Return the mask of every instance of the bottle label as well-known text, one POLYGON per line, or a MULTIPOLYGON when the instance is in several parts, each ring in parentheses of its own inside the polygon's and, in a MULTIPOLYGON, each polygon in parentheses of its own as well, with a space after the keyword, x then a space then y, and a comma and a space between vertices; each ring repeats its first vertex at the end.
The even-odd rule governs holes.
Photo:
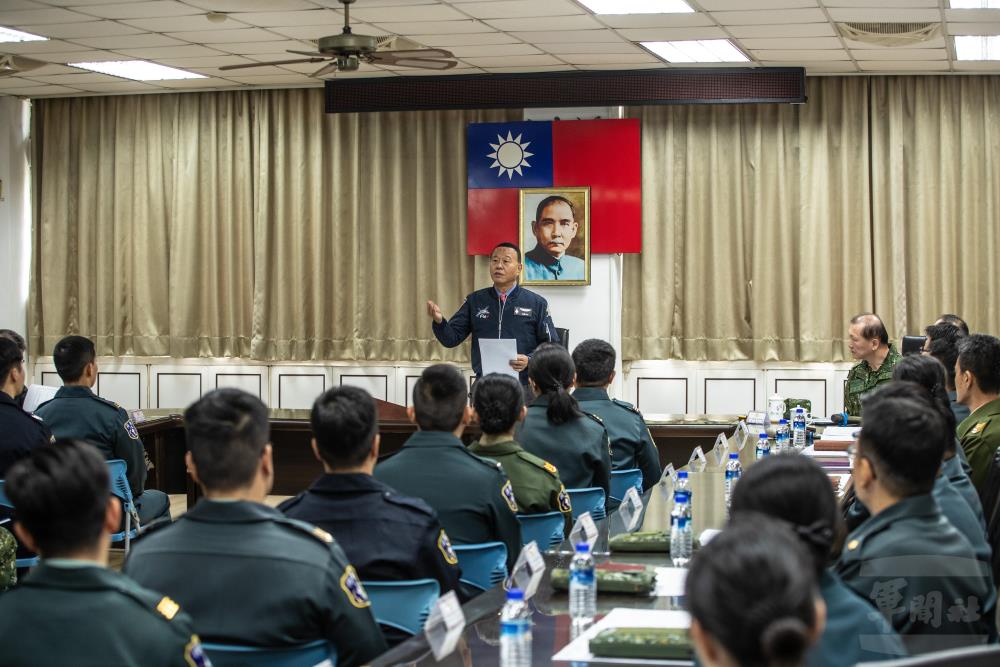
POLYGON ((730 481, 739 479, 740 475, 738 470, 725 470, 725 480, 730 481))
POLYGON ((580 570, 571 571, 570 585, 590 586, 594 584, 595 578, 595 574, 593 570, 580 570))
POLYGON ((671 523, 673 528, 682 529, 682 530, 687 528, 691 518, 685 517, 679 517, 675 516, 671 518, 671 523))
POLYGON ((512 620, 508 621, 502 621, 500 624, 500 632, 501 636, 512 637, 520 636, 527 633, 529 627, 526 620, 512 620))

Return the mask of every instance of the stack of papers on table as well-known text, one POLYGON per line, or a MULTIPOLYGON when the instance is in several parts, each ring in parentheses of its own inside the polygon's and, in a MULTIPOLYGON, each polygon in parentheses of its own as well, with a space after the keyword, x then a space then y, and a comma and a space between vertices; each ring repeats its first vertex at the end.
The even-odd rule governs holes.
POLYGON ((655 628, 688 628, 690 624, 690 615, 683 611, 643 610, 624 608, 616 608, 552 657, 552 661, 579 662, 598 661, 604 663, 624 664, 691 665, 691 661, 609 658, 605 657, 597 658, 589 651, 589 641, 605 629, 625 627, 632 628, 650 627, 655 628))
POLYGON ((821 440, 847 442, 852 442, 857 439, 856 434, 860 431, 861 427, 857 425, 851 426, 832 426, 824 428, 821 436, 821 440))

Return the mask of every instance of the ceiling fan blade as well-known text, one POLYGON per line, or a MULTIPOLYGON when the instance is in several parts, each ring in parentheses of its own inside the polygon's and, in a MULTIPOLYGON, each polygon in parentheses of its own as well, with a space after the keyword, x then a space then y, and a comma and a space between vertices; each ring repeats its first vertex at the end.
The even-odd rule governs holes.
POLYGON ((292 59, 277 61, 254 63, 227 65, 219 67, 219 70, 233 70, 247 68, 266 66, 274 66, 292 64, 323 62, 327 58, 315 57, 312 58, 296 59, 292 59))
POLYGON ((338 68, 338 64, 336 60, 335 60, 328 63, 316 71, 309 76, 316 77, 321 77, 327 73, 336 72, 338 68))
POLYGON ((320 52, 316 51, 309 51, 293 50, 289 49, 287 52, 295 54, 308 56, 319 57, 328 57, 328 54, 324 54, 320 52))
POLYGON ((378 51, 373 54, 376 58, 383 57, 383 56, 396 59, 405 58, 430 58, 447 59, 454 58, 454 54, 449 51, 441 49, 415 49, 413 50, 394 50, 378 51))
POLYGON ((445 70, 453 68, 457 66, 457 62, 453 60, 445 60, 414 58, 390 59, 381 59, 375 60, 375 64, 396 67, 405 67, 435 70, 445 70))

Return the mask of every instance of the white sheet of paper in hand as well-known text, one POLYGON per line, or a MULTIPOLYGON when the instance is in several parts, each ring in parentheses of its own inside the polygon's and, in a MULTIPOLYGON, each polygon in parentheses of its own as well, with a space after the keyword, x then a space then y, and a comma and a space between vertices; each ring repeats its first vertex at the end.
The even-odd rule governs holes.
POLYGON ((32 384, 28 386, 28 391, 23 406, 25 412, 33 413, 39 405, 55 397, 58 387, 53 386, 32 384))
POLYGON ((488 339, 480 338, 479 341, 482 371, 484 375, 495 373, 505 374, 518 378, 519 374, 510 366, 510 362, 517 357, 516 339, 488 339))

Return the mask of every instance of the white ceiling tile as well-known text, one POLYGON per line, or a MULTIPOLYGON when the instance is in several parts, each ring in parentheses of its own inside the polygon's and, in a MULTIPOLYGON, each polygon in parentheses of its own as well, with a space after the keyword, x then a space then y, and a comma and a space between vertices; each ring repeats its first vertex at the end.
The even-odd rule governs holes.
POLYGON ((828 20, 822 9, 810 9, 765 10, 755 11, 727 11, 715 12, 711 15, 723 25, 755 25, 778 24, 807 23, 822 22, 828 20))
POLYGON ((945 61, 901 61, 859 61, 858 65, 862 71, 945 71, 949 69, 949 64, 945 61))
POLYGON ((274 84, 299 83, 309 83, 311 78, 303 74, 297 74, 289 72, 285 72, 277 74, 264 74, 260 75, 242 74, 232 72, 226 75, 226 79, 240 83, 261 85, 274 84))
POLYGON ((807 8, 813 8, 818 7, 817 0, 697 0, 702 10, 712 12, 712 11, 774 9, 807 8))
POLYGON ((79 45, 71 42, 59 40, 51 40, 47 41, 15 42, 0 44, 0 53, 21 54, 29 55, 44 53, 62 52, 81 48, 79 45))
POLYGON ((764 61, 781 61, 787 63, 793 63, 796 61, 821 61, 848 60, 849 56, 847 52, 843 50, 769 50, 753 51, 752 54, 757 60, 764 61))
MULTIPOLYGON (((339 34, 342 30, 342 25, 332 24, 316 24, 318 25, 294 27, 296 26, 270 28, 270 32, 294 39, 300 39, 315 40, 325 36, 339 34)), ((371 26, 365 25, 364 26, 352 24, 352 29, 356 34, 379 35, 386 33, 386 31, 375 28, 371 26)))
POLYGON ((960 9, 956 10, 949 9, 945 11, 946 20, 950 23, 975 22, 993 22, 1000 21, 1000 10, 995 9, 987 10, 964 10, 960 9))
POLYGON ((294 57, 298 54, 288 54, 287 50, 314 50, 316 46, 300 41, 276 41, 272 42, 255 42, 224 44, 212 44, 211 48, 227 53, 237 55, 268 56, 264 59, 275 59, 276 56, 294 57))
MULTIPOLYGON (((644 51, 639 47, 627 42, 609 42, 607 43, 586 43, 583 45, 588 53, 616 53, 620 54, 637 53, 644 53, 644 51)), ((536 44, 535 46, 545 52, 556 55, 565 54, 579 53, 582 49, 581 45, 574 43, 556 43, 552 44, 536 44)))
POLYGON ((70 7, 90 5, 100 5, 109 4, 107 0, 44 0, 45 4, 48 5, 58 7, 70 7))
POLYGON ((8 88, 14 88, 45 85, 24 78, 19 76, 13 77, 0 77, 0 90, 8 88))
POLYGON ((186 45, 184 46, 177 46, 157 47, 137 49, 119 49, 120 52, 132 57, 149 60, 157 60, 163 58, 193 57, 198 56, 219 55, 218 51, 199 45, 186 45))
POLYGON ((39 86, 30 86, 18 88, 7 88, 3 89, 3 93, 9 95, 28 97, 49 96, 72 96, 79 93, 78 88, 50 85, 41 85, 39 86))
POLYGON ((712 26, 716 25, 709 15, 702 13, 688 13, 684 14, 653 14, 631 15, 603 15, 599 17, 600 22, 609 27, 616 28, 679 27, 706 26, 712 26))
POLYGON ((117 80, 113 82, 103 83, 77 84, 81 90, 96 93, 118 93, 141 92, 154 92, 163 90, 152 82, 143 82, 133 81, 117 80))
POLYGON ((983 23, 948 23, 948 34, 953 36, 956 35, 1000 35, 1000 22, 987 22, 983 23))
MULTIPOLYGON (((855 64, 850 61, 819 61, 817 62, 801 62, 795 63, 795 65, 805 67, 808 73, 816 72, 829 73, 840 73, 857 72, 858 70, 855 64)), ((760 64, 765 67, 785 67, 789 66, 789 62, 771 61, 762 61, 760 64)))
POLYGON ((939 9, 908 9, 890 8, 876 9, 854 8, 834 8, 828 10, 832 20, 840 22, 940 22, 941 16, 939 9))
POLYGON ((729 37, 722 28, 705 26, 707 27, 677 28, 641 28, 619 29, 618 33, 630 41, 659 41, 682 40, 715 39, 724 39, 729 37))
POLYGON ((200 14, 204 14, 203 10, 172 0, 158 0, 154 1, 132 2, 97 5, 89 5, 77 8, 80 12, 107 19, 150 18, 200 14))
POLYGON ((280 41, 280 36, 260 28, 245 28, 234 30, 216 30, 175 32, 167 33, 170 37, 197 44, 228 43, 263 41, 280 41))
POLYGON ((417 76, 447 76, 477 74, 484 74, 484 71, 478 68, 464 67, 457 67, 452 69, 440 71, 430 70, 415 68, 397 68, 391 71, 395 74, 406 77, 417 76))
POLYGON ((483 67, 490 73, 520 73, 543 72, 566 71, 576 70, 577 68, 571 65, 565 64, 560 65, 536 66, 505 66, 501 65, 493 67, 483 67))
POLYGON ((359 3, 351 11, 351 18, 356 18, 363 22, 376 23, 391 21, 395 22, 404 21, 444 21, 468 19, 467 15, 448 6, 440 4, 377 8, 373 7, 365 8, 365 4, 359 3))
MULTIPOLYGON (((32 76, 42 76, 62 74, 69 74, 78 73, 80 70, 76 68, 72 68, 61 64, 51 63, 46 64, 30 71, 32 76)), ((0 78, 0 82, 5 79, 0 78)))
POLYGON ((876 3, 871 0, 823 0, 823 4, 828 8, 854 7, 869 8, 874 4, 884 8, 894 7, 901 8, 939 8, 939 0, 878 0, 876 3))
POLYGON ((171 17, 126 19, 122 21, 129 25, 153 32, 168 32, 214 30, 230 30, 251 27, 239 21, 231 18, 218 24, 209 21, 203 13, 198 15, 171 17))
POLYGON ((75 74, 49 75, 37 76, 32 71, 31 75, 25 78, 38 82, 46 84, 75 86, 77 84, 107 82, 115 80, 117 78, 112 76, 98 73, 86 72, 77 68, 71 68, 76 72, 82 72, 75 74))
POLYGON ((877 60, 923 60, 927 61, 932 60, 937 60, 948 61, 948 52, 944 49, 906 49, 898 48, 894 49, 864 50, 858 49, 851 50, 851 54, 855 59, 860 61, 877 60))
POLYGON ((36 9, 46 9, 46 6, 32 0, 4 0, 3 7, 5 11, 36 9))
POLYGON ((484 45, 455 46, 450 49, 457 58, 493 56, 534 55, 543 52, 534 46, 522 43, 514 44, 484 45))
POLYGON ((468 19, 460 21, 433 21, 421 22, 417 24, 405 22, 380 22, 377 27, 391 34, 407 35, 412 32, 431 33, 468 33, 493 32, 495 29, 483 22, 473 19, 468 19))
POLYGON ((278 12, 234 13, 232 17, 251 25, 269 28, 280 27, 310 26, 319 24, 342 25, 343 17, 337 12, 321 8, 310 10, 287 12, 278 12))
POLYGON ((119 54, 115 52, 99 50, 80 50, 79 51, 52 53, 35 54, 30 57, 48 62, 58 63, 77 62, 97 62, 123 60, 123 54, 119 54))
POLYGON ((306 10, 315 8, 318 3, 315 4, 306 0, 183 0, 189 5, 209 11, 226 13, 245 12, 288 11, 306 10))
POLYGON ((973 71, 979 71, 1000 72, 1000 62, 996 61, 955 61, 954 66, 954 70, 973 71))
POLYGON ((620 42, 625 41, 615 31, 606 29, 601 30, 563 31, 539 31, 511 32, 510 34, 528 43, 544 42, 549 43, 574 43, 585 44, 599 42, 620 42))
MULTIPOLYGON (((576 66, 578 70, 591 71, 624 71, 654 69, 669 69, 668 65, 662 61, 657 60, 656 62, 640 63, 629 64, 624 66, 621 64, 581 64, 576 66)), ((731 67, 731 63, 726 65, 731 67)))
POLYGON ((809 37, 833 37, 837 35, 833 26, 828 22, 816 23, 773 25, 727 26, 728 31, 737 39, 760 38, 786 38, 809 37))
MULTIPOLYGON (((493 19, 485 22, 497 30, 508 31, 524 31, 537 30, 539 26, 539 20, 531 18, 512 18, 508 19, 493 19)), ((559 29, 570 30, 580 30, 595 29, 604 27, 589 15, 562 16, 558 20, 559 29)))
POLYGON ((498 57, 480 57, 466 58, 462 59, 466 64, 487 69, 492 69, 498 67, 507 67, 526 66, 530 67, 561 64, 559 60, 549 55, 541 54, 542 55, 498 57))
POLYGON ((838 49, 843 48, 843 44, 838 37, 814 37, 812 38, 784 38, 762 39, 742 39, 740 44, 747 49, 754 50, 781 49, 838 49))
MULTIPOLYGON (((857 49, 879 49, 892 50, 899 47, 888 47, 871 44, 854 40, 845 40, 845 43, 848 48, 857 49)), ((943 36, 939 36, 930 40, 924 41, 906 48, 945 48, 945 40, 943 36)))
POLYGON ((142 33, 134 35, 122 35, 102 37, 90 37, 78 38, 73 40, 76 44, 98 49, 114 49, 174 46, 181 46, 187 43, 164 35, 152 33, 142 33))
POLYGON ((483 45, 496 44, 507 44, 520 43, 517 38, 507 33, 494 32, 492 33, 480 33, 456 35, 431 34, 413 35, 407 38, 429 47, 447 48, 453 46, 483 45))
POLYGON ((14 27, 22 27, 28 25, 34 25, 54 23, 63 23, 93 20, 89 16, 68 10, 56 8, 6 11, 0 9, 0 25, 14 27))
POLYGON ((65 24, 48 24, 33 26, 25 26, 22 30, 52 38, 67 39, 86 37, 95 37, 134 34, 139 33, 140 29, 111 21, 103 20, 97 21, 76 22, 65 24))
POLYGON ((231 83, 221 78, 205 78, 203 79, 187 79, 158 81, 156 83, 164 88, 217 88, 232 87, 231 83))
POLYGON ((505 0, 493 2, 453 3, 454 7, 471 16, 483 19, 527 17, 541 17, 573 15, 586 13, 583 7, 568 0, 549 0, 543 3, 536 0, 505 0))
POLYGON ((651 54, 645 52, 633 54, 597 54, 593 53, 585 54, 578 54, 560 55, 560 59, 571 64, 578 65, 587 65, 616 64, 623 65, 649 63, 654 62, 662 64, 660 60, 651 54))
POLYGON ((181 58, 162 58, 157 60, 158 63, 172 67, 177 67, 182 69, 209 68, 216 68, 226 65, 251 63, 253 61, 237 55, 216 55, 214 56, 208 56, 181 58))

